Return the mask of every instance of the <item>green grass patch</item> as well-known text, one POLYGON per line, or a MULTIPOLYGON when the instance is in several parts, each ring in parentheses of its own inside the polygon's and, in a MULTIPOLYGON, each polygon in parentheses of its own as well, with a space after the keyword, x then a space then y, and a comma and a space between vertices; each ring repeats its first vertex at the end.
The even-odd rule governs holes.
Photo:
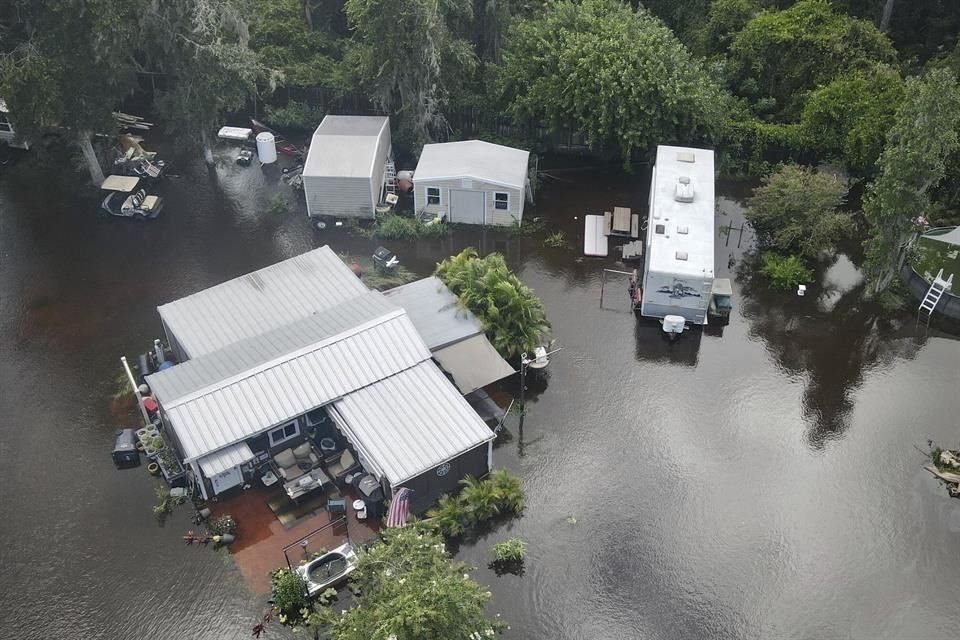
POLYGON ((944 279, 948 278, 951 273, 955 275, 955 280, 960 280, 960 247, 925 237, 921 237, 918 242, 912 263, 914 270, 930 282, 942 267, 944 273, 944 279))

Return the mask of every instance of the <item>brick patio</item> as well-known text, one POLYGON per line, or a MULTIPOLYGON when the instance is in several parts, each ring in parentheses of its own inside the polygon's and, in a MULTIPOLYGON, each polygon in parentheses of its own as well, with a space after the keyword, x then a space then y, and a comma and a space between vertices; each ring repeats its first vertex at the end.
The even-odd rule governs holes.
MULTIPOLYGON (((282 549, 299 541, 313 532, 345 515, 347 526, 334 526, 310 538, 307 552, 333 548, 348 540, 357 543, 363 543, 375 537, 380 527, 380 522, 358 521, 349 505, 353 502, 353 494, 349 491, 344 493, 348 506, 347 514, 332 514, 322 509, 307 517, 301 519, 288 529, 283 526, 268 506, 266 501, 283 492, 282 488, 253 487, 245 491, 239 491, 208 505, 214 517, 229 513, 237 522, 236 541, 228 547, 250 590, 258 596, 266 595, 270 589, 269 573, 278 567, 287 566, 282 549)), ((303 553, 298 549, 291 549, 289 553, 291 562, 297 563, 303 553)))

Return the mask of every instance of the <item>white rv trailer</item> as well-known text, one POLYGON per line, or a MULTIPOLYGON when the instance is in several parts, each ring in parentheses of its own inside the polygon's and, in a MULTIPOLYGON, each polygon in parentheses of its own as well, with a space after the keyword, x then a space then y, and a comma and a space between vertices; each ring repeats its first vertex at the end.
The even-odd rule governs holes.
POLYGON ((714 278, 715 245, 714 174, 714 154, 712 150, 666 146, 659 146, 651 180, 644 277, 642 287, 641 316, 657 318, 673 315, 682 316, 688 323, 705 325, 714 278))

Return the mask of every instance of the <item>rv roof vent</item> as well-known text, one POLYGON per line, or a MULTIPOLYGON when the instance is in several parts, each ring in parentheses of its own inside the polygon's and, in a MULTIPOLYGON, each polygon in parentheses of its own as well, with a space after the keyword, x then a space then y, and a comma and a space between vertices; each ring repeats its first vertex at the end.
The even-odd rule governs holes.
POLYGON ((665 234, 665 225, 661 224, 657 224, 656 226, 655 224, 655 233, 659 235, 661 235, 665 234))
POLYGON ((675 254, 676 259, 684 261, 688 260, 688 253, 684 251, 677 251, 675 254))
POLYGON ((681 176, 676 181, 674 198, 677 202, 686 203, 694 202, 694 190, 689 177, 681 176))
POLYGON ((695 154, 691 152, 678 152, 676 158, 679 162, 694 163, 695 161, 695 154))
POLYGON ((687 225, 679 225, 677 229, 677 233, 680 234, 687 234, 689 233, 689 229, 687 225))

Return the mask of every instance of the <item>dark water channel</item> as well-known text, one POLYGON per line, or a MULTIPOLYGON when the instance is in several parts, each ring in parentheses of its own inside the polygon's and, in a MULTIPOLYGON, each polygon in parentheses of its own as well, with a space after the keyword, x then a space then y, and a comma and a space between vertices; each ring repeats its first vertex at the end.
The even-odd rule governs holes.
MULTIPOLYGON (((692 331, 672 346, 661 339, 658 325, 636 321, 627 309, 626 282, 611 281, 600 309, 601 268, 616 262, 580 259, 582 215, 619 204, 643 207, 647 176, 597 171, 559 173, 543 183, 536 213, 567 233, 574 249, 545 249, 540 236, 524 238, 471 230, 443 241, 388 243, 411 270, 427 274, 434 262, 468 244, 502 252, 544 301, 562 347, 542 380, 531 380, 523 434, 513 416, 495 461, 522 476, 529 498, 526 514, 459 552, 494 593, 492 607, 512 624, 509 638, 564 639, 595 638, 948 638, 956 635, 960 586, 960 506, 920 468, 926 438, 955 443, 960 439, 960 341, 934 332, 920 340, 910 317, 887 319, 860 303, 857 270, 841 256, 805 297, 768 292, 743 263, 737 230, 718 254, 719 267, 736 275, 734 318, 724 330, 692 331), (487 568, 490 544, 517 534, 531 545, 524 575, 498 577, 487 568)), ((155 225, 96 220, 96 198, 78 191, 58 174, 22 164, 0 176, 0 569, 0 635, 10 638, 246 638, 259 607, 228 557, 179 541, 189 524, 184 509, 159 529, 151 512, 154 481, 142 470, 116 472, 108 456, 113 426, 129 414, 113 401, 120 353, 133 355, 159 333, 156 305, 326 243, 340 251, 369 256, 376 243, 336 229, 314 230, 300 213, 264 214, 270 196, 282 189, 276 172, 237 168, 226 154, 215 174, 181 161, 178 178, 165 185, 166 213, 155 225)), ((720 184, 721 225, 741 223, 738 185, 720 184)), ((268 638, 289 635, 271 626, 268 638)))

